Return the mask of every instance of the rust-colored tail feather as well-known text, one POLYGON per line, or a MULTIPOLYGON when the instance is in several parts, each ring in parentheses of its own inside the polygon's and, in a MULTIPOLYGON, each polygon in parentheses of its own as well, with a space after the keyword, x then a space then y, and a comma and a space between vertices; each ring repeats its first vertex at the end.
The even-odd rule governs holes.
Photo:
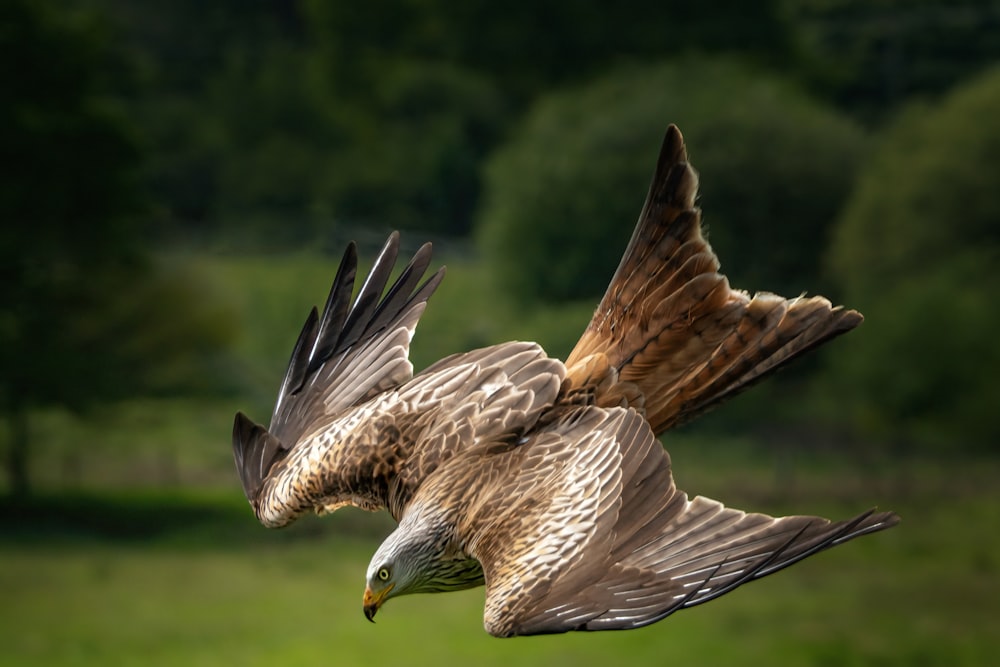
POLYGON ((592 387, 601 406, 628 404, 643 409, 657 434, 687 420, 744 389, 806 351, 859 325, 863 318, 858 312, 835 307, 822 297, 788 299, 764 292, 751 297, 745 292, 731 289, 717 258, 701 232, 700 210, 695 207, 698 177, 689 163, 681 134, 675 126, 668 127, 650 189, 638 223, 619 266, 588 327, 566 361, 572 388, 592 387))

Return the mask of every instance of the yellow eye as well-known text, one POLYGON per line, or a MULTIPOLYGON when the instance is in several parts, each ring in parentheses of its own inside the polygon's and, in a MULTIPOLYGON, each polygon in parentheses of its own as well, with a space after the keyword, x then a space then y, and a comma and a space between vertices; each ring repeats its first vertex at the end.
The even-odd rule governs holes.
POLYGON ((378 579, 384 582, 389 580, 390 576, 390 572, 388 568, 383 567, 378 570, 377 575, 378 579))

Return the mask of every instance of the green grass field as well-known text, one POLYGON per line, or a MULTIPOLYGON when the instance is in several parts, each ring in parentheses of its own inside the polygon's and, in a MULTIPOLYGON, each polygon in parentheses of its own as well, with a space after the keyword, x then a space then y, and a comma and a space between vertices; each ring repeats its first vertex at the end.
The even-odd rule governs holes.
MULTIPOLYGON (((899 511, 904 521, 895 529, 846 544, 712 602, 638 631, 495 640, 481 630, 482 590, 391 600, 372 626, 362 617, 361 596, 367 560, 391 527, 388 517, 346 510, 331 517, 307 519, 285 531, 268 531, 257 525, 243 499, 232 466, 229 439, 233 411, 240 407, 264 422, 293 339, 309 305, 322 301, 334 260, 306 254, 295 258, 212 259, 203 265, 214 289, 239 317, 242 334, 233 351, 246 370, 241 396, 217 399, 138 400, 116 405, 83 422, 59 413, 37 414, 33 454, 38 496, 27 504, 0 504, 0 665, 437 665, 441 664, 510 665, 992 665, 1000 651, 1000 459, 898 458, 860 447, 773 451, 757 442, 732 442, 684 432, 667 438, 679 486, 748 510, 846 517, 875 505, 899 511)), ((417 366, 443 354, 506 338, 541 338, 556 350, 586 322, 589 305, 514 317, 469 279, 469 267, 461 267, 462 279, 446 280, 415 339, 417 366)))
MULTIPOLYGON (((4 506, 5 535, 0 541, 0 588, 3 592, 0 665, 287 665, 446 664, 465 660, 484 665, 702 664, 723 665, 989 665, 1000 647, 995 631, 1000 601, 1000 563, 997 555, 1000 506, 992 484, 1000 470, 992 463, 942 469, 922 463, 874 492, 905 517, 900 527, 831 550, 703 606, 678 613, 664 622, 636 631, 495 640, 481 629, 482 590, 391 600, 373 626, 362 617, 360 599, 366 562, 389 526, 385 517, 347 510, 331 518, 309 519, 287 531, 268 531, 256 525, 236 490, 181 495, 61 496, 31 508, 4 506)), ((831 466, 838 475, 851 476, 848 466, 807 462, 796 495, 775 497, 767 470, 715 462, 687 452, 689 479, 703 490, 748 508, 776 512, 795 510, 843 516, 868 506, 856 489, 869 486, 858 472, 845 495, 832 502, 831 466), (721 488, 742 479, 733 494, 721 488), (700 484, 716 471, 719 482, 700 484)))

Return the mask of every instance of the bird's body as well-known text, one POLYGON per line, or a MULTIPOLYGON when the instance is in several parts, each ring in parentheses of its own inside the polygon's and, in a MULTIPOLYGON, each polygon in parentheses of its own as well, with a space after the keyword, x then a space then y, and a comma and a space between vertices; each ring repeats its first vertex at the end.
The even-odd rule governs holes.
POLYGON ((750 295, 730 289, 713 252, 701 235, 699 211, 694 207, 697 180, 677 129, 670 127, 636 233, 590 325, 565 363, 549 357, 536 343, 511 342, 448 357, 413 377, 407 354, 414 328, 443 272, 418 285, 429 263, 429 245, 422 248, 383 297, 399 242, 393 234, 352 304, 356 254, 349 246, 321 318, 314 309, 299 337, 268 430, 239 414, 234 429, 234 449, 245 492, 262 524, 279 527, 310 511, 329 512, 347 504, 370 510, 386 508, 399 524, 372 558, 364 607, 369 619, 387 598, 405 593, 440 592, 486 584, 485 629, 497 636, 638 627, 717 596, 825 548, 897 523, 895 514, 870 512, 840 523, 807 516, 777 518, 730 509, 711 499, 689 497, 674 486, 670 460, 655 436, 737 392, 803 352, 859 324, 862 316, 817 297, 787 300, 771 294, 750 295))

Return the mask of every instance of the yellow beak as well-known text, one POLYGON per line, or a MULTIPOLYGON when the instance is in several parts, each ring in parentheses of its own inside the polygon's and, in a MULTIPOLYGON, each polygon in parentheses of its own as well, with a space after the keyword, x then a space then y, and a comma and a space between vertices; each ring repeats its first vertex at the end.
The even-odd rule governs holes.
POLYGON ((385 599, 394 586, 394 584, 390 584, 377 593, 373 593, 368 586, 365 590, 363 600, 364 615, 369 621, 374 623, 374 617, 383 603, 385 599))

